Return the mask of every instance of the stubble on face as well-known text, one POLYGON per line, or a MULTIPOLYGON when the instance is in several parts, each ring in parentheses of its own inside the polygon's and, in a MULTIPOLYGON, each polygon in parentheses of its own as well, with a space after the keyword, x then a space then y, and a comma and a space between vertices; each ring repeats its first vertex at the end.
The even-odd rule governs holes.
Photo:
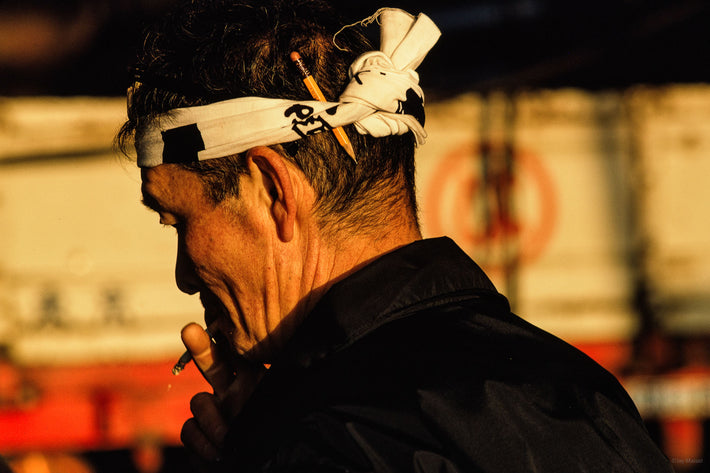
POLYGON ((163 165, 142 171, 143 183, 142 187, 144 203, 159 214, 161 223, 175 227, 177 231, 178 247, 176 266, 176 281, 180 290, 189 294, 199 293, 204 310, 205 322, 212 332, 221 332, 238 354, 247 355, 268 335, 269 329, 266 313, 266 290, 269 267, 264 236, 261 230, 263 220, 255 203, 231 197, 217 204, 211 201, 204 191, 204 184, 196 174, 174 165, 163 165))

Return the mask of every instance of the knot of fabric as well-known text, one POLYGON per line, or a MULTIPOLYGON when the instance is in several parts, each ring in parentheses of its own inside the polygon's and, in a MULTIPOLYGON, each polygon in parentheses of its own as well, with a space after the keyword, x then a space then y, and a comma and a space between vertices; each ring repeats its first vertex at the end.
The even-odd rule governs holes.
POLYGON ((342 103, 359 103, 371 109, 373 113, 357 121, 354 125, 359 133, 380 137, 392 135, 400 135, 412 130, 418 144, 423 144, 426 137, 424 129, 425 116, 424 111, 424 94, 418 83, 420 78, 414 70, 398 70, 387 55, 380 51, 372 51, 361 56, 351 65, 350 72, 351 81, 339 98, 342 103))
POLYGON ((442 34, 430 18, 422 14, 415 17, 399 9, 383 8, 373 15, 380 23, 380 50, 362 54, 351 66, 349 72, 351 81, 339 99, 343 102, 356 102, 364 104, 373 109, 374 113, 354 122, 358 132, 380 137, 412 131, 418 144, 423 144, 426 137, 424 129, 424 94, 419 85, 419 76, 415 70, 442 34))

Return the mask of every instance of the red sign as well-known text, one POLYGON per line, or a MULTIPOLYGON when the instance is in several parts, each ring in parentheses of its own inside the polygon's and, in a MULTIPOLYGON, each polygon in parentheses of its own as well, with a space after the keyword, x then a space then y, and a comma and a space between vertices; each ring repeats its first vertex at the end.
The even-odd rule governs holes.
POLYGON ((544 250, 554 232, 557 210, 554 184, 539 158, 528 152, 514 149, 509 145, 463 143, 444 156, 425 186, 423 204, 427 232, 433 235, 448 235, 467 248, 486 269, 493 271, 502 269, 513 261, 519 264, 527 264, 535 260, 544 250))
POLYGON ((210 389, 194 366, 189 366, 178 376, 171 375, 172 361, 163 362, 105 365, 14 368, 14 375, 9 371, 7 363, 3 365, 2 373, 4 390, 0 395, 0 454, 37 450, 126 448, 132 446, 136 439, 147 433, 156 435, 169 445, 177 445, 182 424, 190 417, 189 400, 197 392, 210 389), (9 376, 15 376, 15 382, 8 383, 9 376))

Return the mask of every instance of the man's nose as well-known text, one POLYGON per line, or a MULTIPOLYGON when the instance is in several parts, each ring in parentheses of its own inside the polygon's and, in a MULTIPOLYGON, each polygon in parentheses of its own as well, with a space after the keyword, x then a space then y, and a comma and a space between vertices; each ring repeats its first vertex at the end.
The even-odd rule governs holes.
POLYGON ((200 290, 199 279, 196 275, 193 262, 187 254, 181 243, 179 241, 177 252, 175 270, 175 278, 177 286, 179 290, 190 295, 196 293, 200 290))

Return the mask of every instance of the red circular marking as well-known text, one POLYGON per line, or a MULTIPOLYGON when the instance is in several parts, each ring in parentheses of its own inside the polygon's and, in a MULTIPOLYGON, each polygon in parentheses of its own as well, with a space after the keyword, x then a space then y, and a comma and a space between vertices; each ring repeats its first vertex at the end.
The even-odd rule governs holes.
MULTIPOLYGON (((537 210, 532 218, 525 214, 526 220, 520 220, 520 214, 509 215, 497 208, 497 202, 485 193, 486 189, 479 170, 471 167, 480 165, 480 146, 468 142, 445 155, 426 186, 427 193, 424 202, 430 233, 437 235, 447 234, 474 251, 499 246, 511 241, 517 241, 514 253, 508 256, 521 264, 529 264, 541 255, 550 239, 556 224, 557 208, 554 184, 539 158, 528 152, 517 150, 513 154, 514 177, 503 184, 511 186, 510 195, 520 190, 521 181, 530 184, 537 203, 537 210), (477 210, 478 204, 485 203, 484 199, 488 199, 489 207, 499 212, 491 227, 482 229, 480 214, 477 210), (448 204, 444 198, 447 189, 453 197, 453 203, 448 204)), ((485 264, 488 270, 503 269, 508 261, 492 261, 485 264)))

